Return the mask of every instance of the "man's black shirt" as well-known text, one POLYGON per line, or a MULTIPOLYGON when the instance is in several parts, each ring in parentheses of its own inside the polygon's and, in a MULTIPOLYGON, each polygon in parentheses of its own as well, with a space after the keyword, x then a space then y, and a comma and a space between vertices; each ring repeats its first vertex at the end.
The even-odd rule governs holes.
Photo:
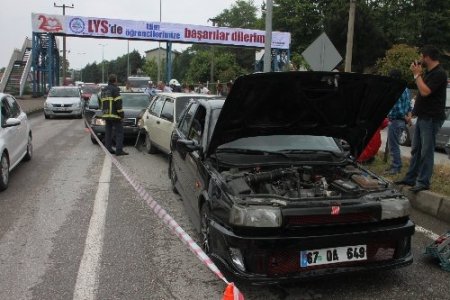
POLYGON ((430 118, 434 120, 443 120, 446 118, 445 113, 446 92, 447 84, 447 75, 445 71, 440 64, 431 70, 423 75, 423 79, 425 83, 432 92, 427 96, 423 96, 418 93, 414 106, 413 115, 423 118, 430 118))

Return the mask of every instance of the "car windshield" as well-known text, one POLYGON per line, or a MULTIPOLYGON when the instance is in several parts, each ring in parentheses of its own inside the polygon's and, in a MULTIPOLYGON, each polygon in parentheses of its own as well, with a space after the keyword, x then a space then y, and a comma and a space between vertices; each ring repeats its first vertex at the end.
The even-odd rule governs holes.
POLYGON ((60 88, 56 89, 51 89, 49 92, 48 96, 51 97, 79 97, 79 89, 77 88, 60 88))
POLYGON ((132 88, 145 88, 149 85, 148 84, 149 79, 147 78, 141 78, 143 79, 135 78, 130 78, 128 79, 129 87, 132 88))
POLYGON ((332 137, 320 136, 298 135, 274 135, 270 136, 261 136, 241 138, 229 143, 224 144, 218 147, 218 152, 221 149, 226 149, 253 150, 273 152, 288 152, 319 151, 342 152, 340 148, 332 137))
POLYGON ((148 95, 146 94, 122 94, 122 105, 124 108, 139 109, 145 108, 148 107, 150 99, 148 95))

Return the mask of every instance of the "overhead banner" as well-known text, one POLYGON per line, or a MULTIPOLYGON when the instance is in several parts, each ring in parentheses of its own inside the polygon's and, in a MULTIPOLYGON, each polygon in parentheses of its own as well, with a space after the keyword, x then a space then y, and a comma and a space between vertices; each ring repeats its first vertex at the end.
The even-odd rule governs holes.
MULTIPOLYGON (((53 15, 36 13, 32 13, 32 28, 33 32, 84 37, 100 37, 122 39, 134 39, 186 43, 218 44, 260 48, 264 48, 265 38, 265 31, 249 29, 192 25, 159 22, 126 20, 91 17, 53 15)), ((286 32, 278 32, 274 31, 272 34, 272 48, 283 49, 289 49, 290 43, 290 33, 286 32)))

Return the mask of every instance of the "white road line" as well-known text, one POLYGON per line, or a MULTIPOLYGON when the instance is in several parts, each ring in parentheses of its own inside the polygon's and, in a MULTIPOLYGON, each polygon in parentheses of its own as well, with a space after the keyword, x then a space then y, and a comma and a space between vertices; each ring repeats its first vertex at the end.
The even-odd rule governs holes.
POLYGON ((439 236, 440 235, 436 234, 435 233, 416 224, 415 229, 418 232, 420 232, 424 234, 424 235, 432 240, 436 240, 439 236))
POLYGON ((95 299, 99 283, 98 275, 100 264, 103 242, 105 222, 106 213, 108 200, 111 175, 111 158, 106 154, 99 182, 98 189, 96 194, 94 206, 89 226, 83 255, 78 272, 73 298, 77 300, 95 299))

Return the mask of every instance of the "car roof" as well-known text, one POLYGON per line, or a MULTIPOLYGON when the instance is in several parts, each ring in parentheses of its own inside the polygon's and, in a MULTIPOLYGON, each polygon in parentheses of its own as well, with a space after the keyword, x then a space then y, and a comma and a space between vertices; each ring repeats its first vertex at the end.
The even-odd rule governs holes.
POLYGON ((79 89, 79 87, 77 86, 53 86, 52 89, 79 89))
POLYGON ((195 93, 187 93, 169 92, 160 92, 156 94, 170 97, 174 98, 183 97, 195 97, 212 98, 216 98, 221 96, 205 94, 195 93))

